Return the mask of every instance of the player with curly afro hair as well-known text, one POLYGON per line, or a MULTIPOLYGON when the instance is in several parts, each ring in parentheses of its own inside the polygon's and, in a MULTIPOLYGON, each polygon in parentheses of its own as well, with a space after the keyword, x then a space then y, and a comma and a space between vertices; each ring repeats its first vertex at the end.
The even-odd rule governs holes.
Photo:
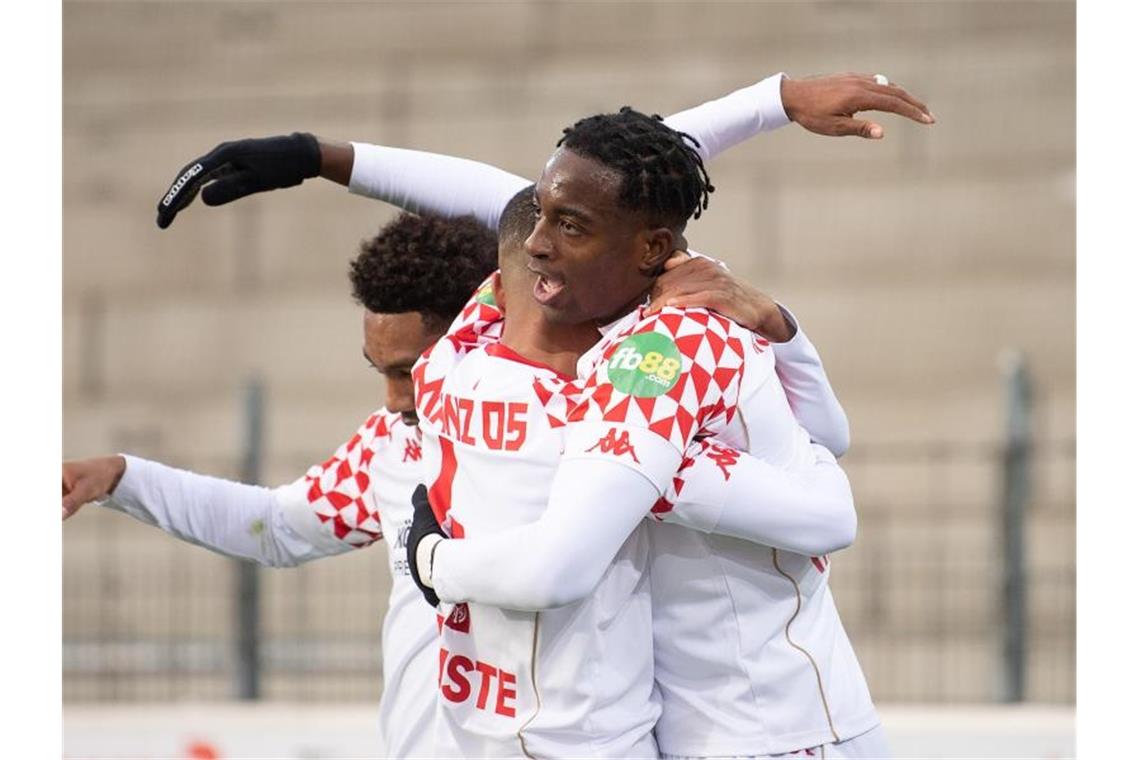
POLYGON ((364 359, 386 378, 386 409, 400 414, 407 425, 417 424, 411 370, 419 355, 439 338, 481 282, 496 268, 497 236, 470 216, 449 219, 438 215, 403 213, 381 229, 377 235, 362 242, 358 256, 351 262, 349 274, 355 300, 364 307, 364 359))

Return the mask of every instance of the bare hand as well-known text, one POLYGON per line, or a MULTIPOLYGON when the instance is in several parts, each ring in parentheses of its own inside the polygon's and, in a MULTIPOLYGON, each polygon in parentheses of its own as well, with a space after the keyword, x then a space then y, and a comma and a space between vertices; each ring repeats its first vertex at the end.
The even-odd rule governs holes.
POLYGON ((878 84, 872 75, 848 73, 803 79, 785 79, 781 84, 781 95, 785 111, 789 118, 814 133, 830 136, 858 135, 870 139, 881 139, 884 133, 879 123, 853 118, 860 111, 875 111, 895 113, 922 124, 933 124, 935 120, 926 105, 896 84, 878 84))
POLYGON ((66 520, 88 502, 108 496, 118 484, 126 467, 125 459, 120 456, 96 458, 64 462, 62 469, 62 519, 66 520))
POLYGON ((651 292, 651 302, 645 313, 651 314, 666 306, 678 308, 706 308, 717 312, 746 328, 774 342, 786 342, 794 335, 781 310, 774 300, 757 289, 733 276, 729 271, 711 259, 691 256, 684 251, 676 251, 665 263, 665 272, 658 277, 651 292))

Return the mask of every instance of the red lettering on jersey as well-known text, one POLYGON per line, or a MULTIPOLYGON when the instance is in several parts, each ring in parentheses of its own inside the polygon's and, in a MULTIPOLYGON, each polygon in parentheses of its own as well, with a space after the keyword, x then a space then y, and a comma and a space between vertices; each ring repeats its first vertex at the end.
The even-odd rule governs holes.
POLYGON ((446 667, 446 672, 452 684, 441 684, 441 692, 446 699, 453 702, 463 702, 471 696, 471 687, 466 675, 474 669, 474 663, 467 657, 460 655, 454 655, 449 660, 446 667))
POLYGON ((528 406, 525 402, 477 401, 472 399, 452 396, 444 394, 441 403, 442 435, 472 446, 477 444, 476 435, 480 437, 484 446, 491 450, 518 451, 527 439, 527 420, 528 406), (473 419, 480 430, 472 433, 473 419), (475 409, 477 402, 480 409, 475 409))
POLYGON ((415 461, 420 461, 422 457, 422 449, 420 444, 416 440, 410 439, 406 442, 402 462, 415 461))
POLYGON ((469 432, 474 411, 474 403, 471 399, 461 398, 457 401, 462 422, 462 430, 458 437, 461 442, 473 446, 476 442, 469 432))
POLYGON ((508 438, 505 447, 507 451, 518 451, 525 442, 527 435, 527 422, 526 417, 529 406, 523 402, 513 402, 508 405, 507 435, 512 437, 508 438))
MULTIPOLYGON (((437 685, 442 686, 442 682, 445 664, 449 655, 449 651, 441 645, 439 655, 439 671, 437 681, 437 685)), ((442 627, 442 617, 437 615, 437 626, 441 631, 442 627)))
POLYGON ((640 464, 640 462, 630 441, 628 431, 623 431, 619 438, 616 428, 611 428, 606 435, 601 438, 595 445, 586 450, 588 452, 597 449, 602 453, 618 456, 628 453, 632 456, 634 460, 640 464))
POLYGON ((482 412, 482 434, 484 442, 489 449, 496 450, 502 449, 505 430, 506 405, 502 402, 486 401, 481 404, 482 412))
POLYGON ((460 603, 454 607, 444 624, 451 629, 461 633, 469 633, 470 629, 470 616, 468 607, 466 603, 460 603))
POLYGON ((476 703, 478 709, 486 709, 487 700, 490 690, 490 685, 496 676, 497 670, 495 667, 481 661, 476 661, 476 669, 482 676, 479 692, 476 703))
POLYGON ((500 670, 499 673, 499 687, 495 709, 495 713, 508 717, 514 717, 516 713, 514 705, 508 705, 506 700, 514 701, 517 696, 517 691, 513 688, 507 688, 512 686, 516 683, 516 679, 513 674, 500 670))
POLYGON ((493 708, 495 713, 508 717, 516 717, 515 701, 518 695, 515 686, 517 679, 516 675, 483 661, 472 662, 470 658, 450 652, 446 648, 440 647, 440 668, 439 685, 442 696, 452 702, 458 703, 470 699, 474 691, 469 676, 473 671, 479 673, 479 686, 474 706, 481 710, 490 710, 489 699, 493 682, 497 680, 495 704, 493 708), (444 679, 445 673, 448 681, 444 679))
POLYGON ((710 443, 708 456, 720 469, 726 481, 730 478, 729 468, 736 465, 740 456, 740 452, 722 446, 714 443, 710 443))

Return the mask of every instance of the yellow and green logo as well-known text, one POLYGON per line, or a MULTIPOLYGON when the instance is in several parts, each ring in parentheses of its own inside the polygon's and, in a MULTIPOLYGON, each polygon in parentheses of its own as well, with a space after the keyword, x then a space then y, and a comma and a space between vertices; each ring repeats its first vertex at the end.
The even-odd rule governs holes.
POLYGON ((474 299, 479 303, 497 308, 497 303, 495 299, 493 287, 489 284, 479 290, 474 299))
POLYGON ((655 397, 666 393, 677 384, 682 364, 680 352, 672 339, 660 333, 644 333, 627 337, 612 356, 607 366, 609 381, 618 391, 638 397, 655 397))

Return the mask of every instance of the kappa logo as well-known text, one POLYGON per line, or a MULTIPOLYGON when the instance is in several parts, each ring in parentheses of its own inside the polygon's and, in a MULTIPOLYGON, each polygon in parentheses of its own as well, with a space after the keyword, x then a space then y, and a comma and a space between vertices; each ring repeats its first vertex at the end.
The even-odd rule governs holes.
POLYGON ((662 333, 641 333, 625 338, 608 362, 607 372, 610 383, 619 391, 638 397, 655 397, 665 394, 677 384, 682 366, 681 355, 674 341, 662 333))
POLYGON ((628 431, 623 431, 619 438, 616 428, 611 428, 606 435, 601 438, 595 445, 586 450, 587 452, 598 450, 602 453, 616 456, 620 456, 629 453, 636 463, 641 464, 631 443, 628 431))
POLYGON ((444 624, 451 629, 465 634, 470 632, 470 617, 467 603, 460 603, 454 607, 444 624))
POLYGON ((405 443, 405 447, 402 462, 407 462, 411 461, 416 462, 421 460, 422 456, 422 449, 420 443, 414 440, 410 439, 405 443))
POLYGON ((707 456, 711 460, 719 467, 726 481, 730 479, 730 474, 729 469, 737 464, 741 453, 714 443, 710 443, 707 456))
POLYGON ((164 198, 162 204, 165 207, 169 207, 174 198, 184 185, 192 178, 201 172, 203 168, 200 163, 196 163, 180 176, 172 186, 164 198))

